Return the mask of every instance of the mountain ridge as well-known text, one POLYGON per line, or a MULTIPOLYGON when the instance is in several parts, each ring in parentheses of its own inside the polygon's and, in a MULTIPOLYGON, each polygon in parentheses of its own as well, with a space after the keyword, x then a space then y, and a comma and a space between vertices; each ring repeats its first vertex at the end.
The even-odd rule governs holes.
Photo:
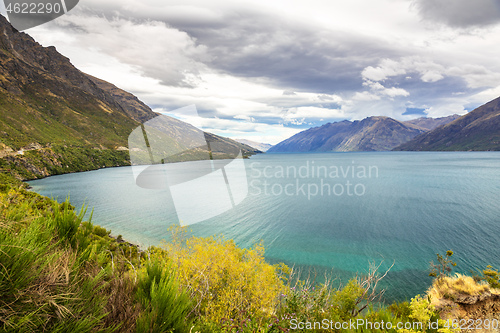
POLYGON ((402 122, 385 116, 372 116, 361 120, 351 121, 346 120, 315 127, 302 131, 270 148, 268 152, 272 153, 277 152, 315 152, 338 151, 388 151, 413 138, 429 130, 426 128, 434 128, 454 119, 458 116, 454 116, 439 118, 421 118, 411 121, 402 122), (425 127, 417 126, 424 123, 425 127))
POLYGON ((460 116, 461 115, 453 114, 454 115, 446 116, 447 117, 434 118, 422 117, 402 122, 406 124, 411 124, 424 129, 428 130, 432 130, 438 127, 446 124, 459 118, 460 116))
POLYGON ((481 151, 489 150, 500 151, 500 97, 499 97, 477 108, 463 116, 449 123, 417 137, 410 141, 394 148, 395 151, 481 151))

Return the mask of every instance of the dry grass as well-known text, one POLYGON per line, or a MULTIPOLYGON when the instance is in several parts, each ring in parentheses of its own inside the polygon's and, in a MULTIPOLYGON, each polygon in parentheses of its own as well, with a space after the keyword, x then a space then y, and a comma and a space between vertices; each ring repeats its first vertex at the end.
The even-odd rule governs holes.
POLYGON ((488 284, 475 282, 472 277, 459 274, 456 274, 455 277, 444 277, 436 279, 431 287, 428 291, 428 295, 430 295, 433 300, 448 299, 453 300, 458 294, 475 296, 490 291, 490 288, 488 284))
POLYGON ((108 282, 103 290, 104 294, 109 295, 106 305, 106 311, 108 314, 104 319, 105 326, 108 327, 115 325, 120 324, 119 332, 126 333, 131 333, 136 331, 136 321, 143 309, 141 305, 135 301, 135 297, 137 286, 123 264, 119 263, 112 279, 108 282))

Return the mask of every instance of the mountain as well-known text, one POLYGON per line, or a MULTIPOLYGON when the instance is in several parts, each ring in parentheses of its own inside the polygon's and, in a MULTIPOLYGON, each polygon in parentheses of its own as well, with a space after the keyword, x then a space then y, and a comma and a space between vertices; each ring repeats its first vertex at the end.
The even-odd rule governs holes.
MULTIPOLYGON (((19 178, 30 178, 65 172, 89 170, 105 166, 127 165, 129 159, 127 149, 128 137, 132 131, 144 122, 159 116, 133 95, 107 82, 83 73, 71 64, 70 60, 62 55, 53 47, 43 47, 28 35, 14 29, 6 19, 0 15, 0 158, 0 170, 5 169, 18 174, 19 178)), ((229 139, 204 132, 211 145, 213 158, 222 158, 234 152, 236 148, 241 149, 244 155, 258 153, 256 149, 229 139)), ((170 117, 162 116, 167 124, 165 132, 190 132, 193 126, 170 117)))
POLYGON ((254 148, 259 150, 263 152, 265 152, 271 148, 272 146, 271 144, 265 143, 256 142, 251 140, 243 139, 233 139, 236 141, 254 148))
POLYGON ((449 123, 459 118, 460 116, 456 114, 445 117, 437 118, 420 117, 422 118, 420 118, 411 120, 403 122, 404 123, 413 125, 426 130, 429 131, 434 129, 438 127, 449 123))
POLYGON ((125 145, 127 136, 131 129, 138 125, 137 121, 128 117, 112 96, 98 87, 84 74, 77 69, 53 47, 44 48, 27 35, 17 32, 0 14, 0 141, 16 150, 35 142, 44 146, 48 144, 62 144, 80 146, 91 146, 112 148, 125 145))
POLYGON ((326 124, 320 127, 311 128, 295 135, 288 139, 283 141, 269 149, 268 152, 316 152, 339 151, 385 151, 390 150, 399 145, 410 140, 414 137, 425 132, 426 130, 411 124, 406 124, 387 117, 375 116, 366 118, 360 121, 346 121, 326 124))
POLYGON ((500 150, 500 97, 481 106, 461 117, 445 125, 419 136, 408 142, 401 145, 393 150, 404 151, 481 151, 492 150, 496 151, 500 150))

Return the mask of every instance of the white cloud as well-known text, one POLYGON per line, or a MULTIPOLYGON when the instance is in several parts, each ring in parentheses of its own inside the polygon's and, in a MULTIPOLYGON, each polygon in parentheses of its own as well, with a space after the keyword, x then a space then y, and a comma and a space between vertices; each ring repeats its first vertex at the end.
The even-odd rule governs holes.
POLYGON ((463 104, 448 100, 448 103, 438 104, 427 109, 426 110, 427 116, 435 118, 442 117, 454 114, 463 115, 467 113, 467 110, 465 110, 463 104))
POLYGON ((380 100, 381 98, 377 95, 371 93, 367 91, 362 91, 364 92, 356 92, 352 98, 352 100, 357 101, 369 101, 380 100))
MULTIPOLYGON (((445 70, 443 66, 428 58, 417 56, 408 56, 396 60, 390 59, 385 59, 381 60, 377 67, 367 66, 362 73, 363 79, 370 81, 383 81, 389 78, 401 75, 413 73, 419 73, 420 77, 423 82, 435 82, 445 78, 441 73, 445 70)), ((412 77, 410 76, 405 76, 405 79, 412 77)))
POLYGON ((362 73, 363 78, 368 80, 375 81, 382 81, 388 78, 393 76, 405 74, 406 70, 402 66, 400 63, 391 59, 384 59, 380 62, 379 66, 375 67, 369 66, 364 69, 362 73))
POLYGON ((386 96, 392 98, 400 96, 408 96, 411 94, 404 89, 395 87, 387 88, 379 82, 375 82, 370 80, 365 80, 363 86, 369 87, 372 93, 366 92, 361 93, 357 92, 352 99, 365 101, 372 100, 379 100, 382 96, 386 96))
POLYGON ((475 88, 495 86, 500 80, 500 73, 488 69, 482 65, 476 64, 464 64, 460 66, 455 66, 450 68, 445 72, 449 75, 463 78, 467 83, 469 87, 475 89, 475 88))
POLYGON ((410 94, 409 92, 404 89, 400 88, 390 87, 392 88, 385 89, 381 92, 384 94, 390 97, 407 96, 411 95, 410 94))
POLYGON ((423 82, 436 82, 444 78, 444 77, 441 73, 434 71, 427 71, 422 74, 421 77, 420 77, 423 82))
POLYGON ((164 22, 155 21, 137 22, 119 17, 108 19, 101 16, 85 14, 74 15, 68 14, 53 22, 57 29, 71 31, 70 43, 75 47, 86 49, 93 49, 106 56, 112 57, 120 62, 134 67, 146 76, 160 80, 165 85, 193 85, 193 74, 195 78, 204 67, 201 61, 206 55, 206 47, 202 45, 197 45, 195 40, 186 33, 168 26, 164 22))

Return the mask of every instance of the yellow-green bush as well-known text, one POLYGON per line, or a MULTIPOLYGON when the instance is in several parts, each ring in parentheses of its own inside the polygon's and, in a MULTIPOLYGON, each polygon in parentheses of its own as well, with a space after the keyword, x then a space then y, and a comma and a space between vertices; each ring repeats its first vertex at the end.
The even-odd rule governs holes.
POLYGON ((410 307, 410 311, 409 318, 415 323, 420 323, 420 327, 418 326, 414 326, 413 325, 414 329, 398 329, 398 333, 415 333, 433 332, 448 333, 452 333, 457 332, 448 325, 446 321, 439 319, 439 316, 436 312, 434 307, 430 301, 430 297, 422 297, 418 295, 411 299, 410 307), (437 323, 437 325, 433 324, 437 323))
POLYGON ((285 288, 278 267, 266 263, 264 259, 264 247, 260 244, 255 246, 251 249, 242 249, 236 246, 233 241, 215 237, 203 238, 192 237, 184 243, 174 242, 166 247, 169 256, 172 260, 177 269, 181 283, 190 290, 197 305, 196 310, 199 315, 204 316, 208 321, 219 322, 230 319, 239 319, 250 316, 257 318, 271 317, 278 302, 278 297, 285 288))

